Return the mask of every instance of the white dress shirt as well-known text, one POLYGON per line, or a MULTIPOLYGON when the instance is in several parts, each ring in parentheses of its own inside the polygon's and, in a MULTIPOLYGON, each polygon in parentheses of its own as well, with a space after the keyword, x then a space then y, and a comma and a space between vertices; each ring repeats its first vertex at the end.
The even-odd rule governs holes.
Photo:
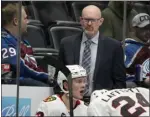
MULTIPOLYGON (((95 67, 96 60, 97 54, 98 41, 99 37, 99 31, 92 39, 91 37, 92 43, 90 47, 91 49, 91 66, 90 70, 91 68, 89 76, 90 83, 89 86, 89 92, 88 96, 90 96, 93 90, 93 78, 95 67)), ((86 33, 83 33, 82 38, 80 49, 80 60, 79 64, 82 65, 82 62, 83 54, 85 46, 85 42, 87 39, 86 35, 84 34, 86 33)))

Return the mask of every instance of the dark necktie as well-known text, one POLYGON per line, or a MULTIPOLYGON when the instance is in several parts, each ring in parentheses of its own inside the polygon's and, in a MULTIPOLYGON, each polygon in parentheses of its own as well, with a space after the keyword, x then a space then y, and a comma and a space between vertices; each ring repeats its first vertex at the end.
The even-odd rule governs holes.
POLYGON ((90 47, 92 42, 89 38, 86 42, 85 40, 85 46, 82 59, 82 67, 86 69, 87 75, 87 82, 85 94, 87 94, 89 89, 89 78, 91 67, 91 48, 90 47))

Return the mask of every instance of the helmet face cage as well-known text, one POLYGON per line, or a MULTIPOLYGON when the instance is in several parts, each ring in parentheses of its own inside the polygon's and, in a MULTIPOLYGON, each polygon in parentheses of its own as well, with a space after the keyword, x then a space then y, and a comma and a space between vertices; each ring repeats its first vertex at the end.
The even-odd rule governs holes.
MULTIPOLYGON (((82 66, 76 65, 67 65, 66 67, 70 70, 72 79, 76 78, 85 77, 87 76, 86 71, 82 66)), ((63 86, 63 84, 65 80, 68 81, 65 75, 60 71, 59 71, 58 75, 57 82, 59 86, 64 93, 69 93, 69 91, 66 91, 63 86)))

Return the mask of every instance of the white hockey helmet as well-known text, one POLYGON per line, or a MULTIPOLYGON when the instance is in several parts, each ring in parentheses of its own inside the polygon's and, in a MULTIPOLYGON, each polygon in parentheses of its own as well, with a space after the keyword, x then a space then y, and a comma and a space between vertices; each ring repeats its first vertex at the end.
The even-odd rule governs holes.
POLYGON ((101 90, 95 90, 91 95, 91 97, 90 102, 97 98, 102 96, 102 95, 108 91, 109 90, 103 89, 101 90))
MULTIPOLYGON (((70 70, 71 74, 71 76, 74 80, 74 78, 85 77, 87 76, 86 70, 81 66, 77 65, 67 65, 66 67, 70 70)), ((69 93, 69 91, 66 91, 63 86, 63 82, 66 81, 67 81, 67 79, 65 75, 60 71, 59 70, 58 75, 57 82, 59 86, 64 93, 69 93)))

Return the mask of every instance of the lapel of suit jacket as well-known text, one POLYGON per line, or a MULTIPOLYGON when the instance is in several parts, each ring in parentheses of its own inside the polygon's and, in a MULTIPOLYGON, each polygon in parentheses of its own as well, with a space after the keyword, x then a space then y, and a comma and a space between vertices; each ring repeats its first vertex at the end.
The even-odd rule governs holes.
POLYGON ((101 57, 103 56, 104 50, 104 37, 100 34, 99 33, 99 38, 97 51, 97 55, 96 60, 94 74, 93 79, 94 81, 96 79, 96 75, 99 69, 99 67, 101 63, 101 57))
POLYGON ((80 48, 82 37, 82 33, 78 35, 77 35, 73 43, 74 47, 73 46, 74 52, 74 62, 75 64, 79 64, 80 52, 80 48))

